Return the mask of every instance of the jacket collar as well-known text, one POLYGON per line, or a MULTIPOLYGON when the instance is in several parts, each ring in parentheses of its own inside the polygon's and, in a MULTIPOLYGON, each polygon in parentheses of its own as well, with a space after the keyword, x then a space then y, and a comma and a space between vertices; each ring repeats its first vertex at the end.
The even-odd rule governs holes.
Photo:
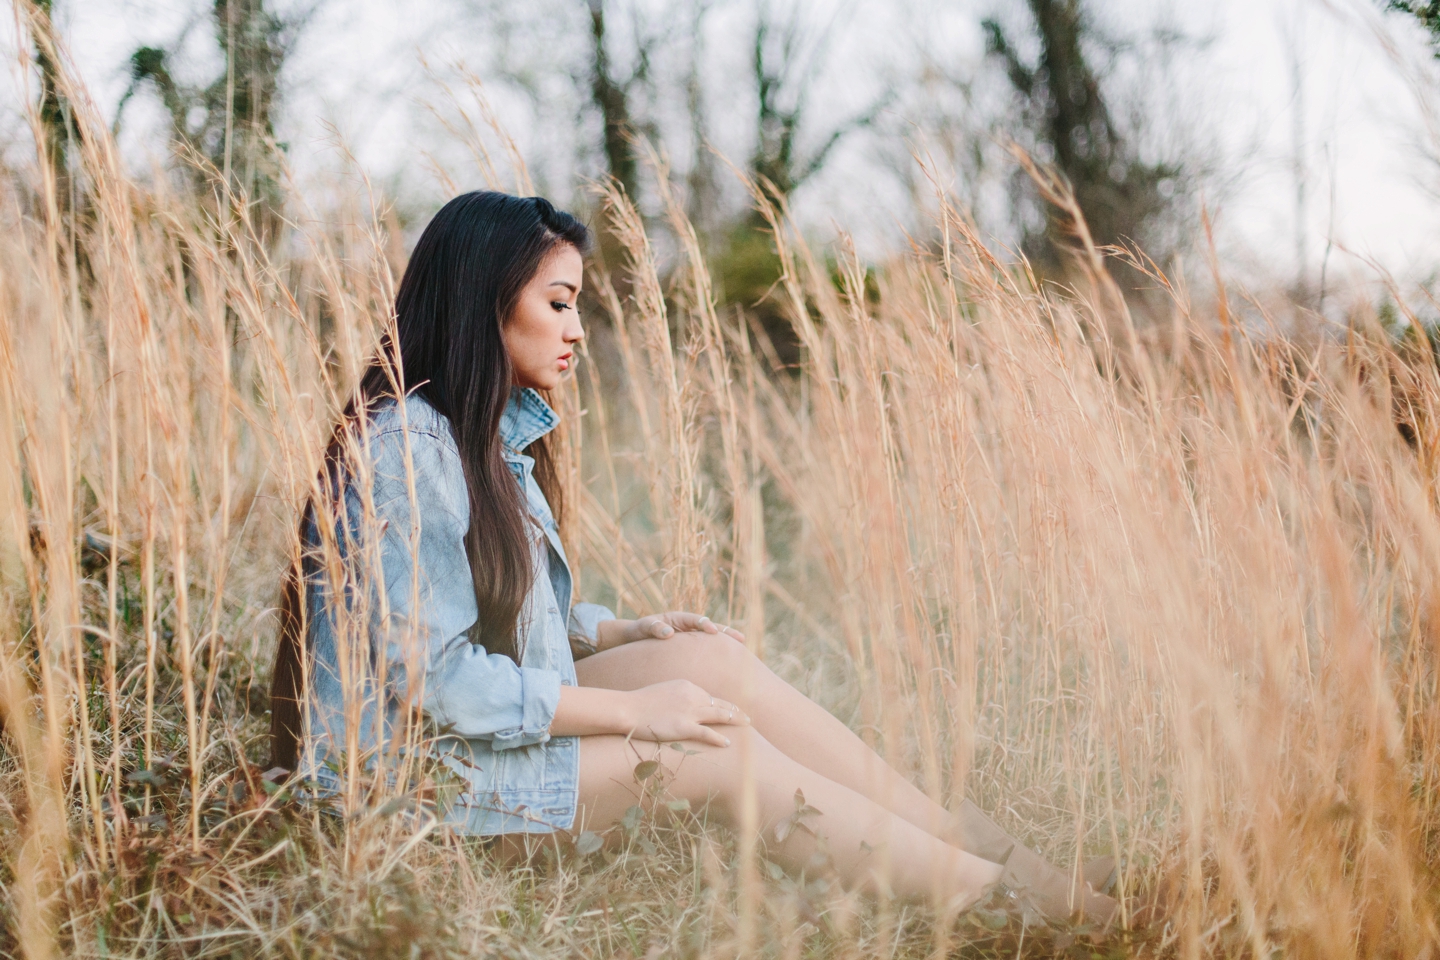
POLYGON ((533 388, 512 388, 509 398, 502 414, 499 430, 500 441, 507 452, 518 453, 554 429, 559 424, 559 417, 533 388))

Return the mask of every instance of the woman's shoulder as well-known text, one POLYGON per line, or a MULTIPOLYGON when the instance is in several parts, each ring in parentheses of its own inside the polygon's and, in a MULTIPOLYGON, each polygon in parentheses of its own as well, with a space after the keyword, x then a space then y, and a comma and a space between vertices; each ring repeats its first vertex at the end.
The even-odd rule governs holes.
POLYGON ((442 445, 453 449, 456 445, 448 418, 423 397, 417 394, 411 394, 399 400, 393 397, 384 398, 373 407, 370 417, 370 432, 372 440, 394 439, 404 433, 437 441, 442 445))

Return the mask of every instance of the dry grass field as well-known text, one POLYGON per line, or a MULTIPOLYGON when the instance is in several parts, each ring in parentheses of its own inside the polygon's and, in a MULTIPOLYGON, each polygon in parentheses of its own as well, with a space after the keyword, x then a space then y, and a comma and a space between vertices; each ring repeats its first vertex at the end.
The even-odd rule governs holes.
POLYGON ((1048 930, 982 911, 941 927, 911 904, 859 900, 819 876, 788 878, 697 811, 668 813, 661 785, 606 845, 563 843, 518 866, 437 828, 426 797, 356 791, 337 819, 265 781, 266 694, 278 585, 328 428, 384 325, 404 255, 398 228, 366 201, 289 199, 293 229, 268 253, 250 237, 242 203, 219 188, 203 201, 124 173, 101 124, 87 123, 78 189, 62 196, 46 166, 4 171, 0 204, 0 955, 30 957, 925 957, 930 956, 1433 957, 1440 942, 1440 385, 1427 338, 1389 334, 1360 309, 1349 326, 1272 321, 1254 304, 1191 294, 1154 273, 1169 306, 1135 322, 1082 236, 1075 287, 1038 285, 1021 264, 997 261, 940 193, 932 233, 879 266, 805 243, 784 212, 767 206, 785 273, 771 295, 800 332, 800 367, 786 370, 744 311, 717 310, 698 242, 670 199, 668 233, 682 241, 661 270, 638 215, 613 194, 596 207, 626 254, 612 289, 597 270, 589 299, 590 359, 566 395, 570 542, 582 568, 580 594, 629 612, 691 607, 736 624, 775 669, 839 715, 943 803, 968 795, 1061 864, 1115 850, 1123 859, 1124 931, 1048 930))

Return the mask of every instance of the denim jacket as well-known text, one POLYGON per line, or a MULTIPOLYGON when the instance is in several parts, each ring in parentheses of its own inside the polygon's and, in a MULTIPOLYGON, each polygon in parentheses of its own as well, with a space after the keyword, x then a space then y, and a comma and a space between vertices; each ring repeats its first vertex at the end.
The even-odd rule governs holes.
MULTIPOLYGON (((333 574, 319 569, 306 572, 310 651, 309 720, 302 770, 328 791, 338 788, 347 717, 359 718, 358 749, 368 764, 408 712, 419 708, 441 734, 431 747, 464 787, 442 812, 445 819, 467 834, 546 832, 571 826, 577 809, 578 745, 576 737, 552 737, 549 732, 563 686, 577 683, 568 636, 593 644, 597 623, 615 616, 606 607, 582 602, 571 607, 572 578, 554 517, 533 473, 534 460, 521 451, 554 428, 559 418, 535 391, 515 389, 504 411, 500 431, 504 459, 523 490, 531 522, 533 579, 520 616, 521 663, 472 643, 468 632, 478 616, 472 577, 463 540, 470 521, 467 487, 449 421, 420 396, 384 402, 372 415, 367 442, 373 517, 367 537, 362 495, 353 481, 345 489, 346 529, 336 525, 343 570, 368 562, 383 590, 356 588, 357 579, 347 572, 344 581, 349 623, 365 622, 365 637, 353 647, 344 647, 332 593, 333 574), (413 471, 414 513, 404 459, 407 439, 413 471), (343 656, 342 649, 363 650, 363 656, 343 656), (378 704, 385 714, 377 737, 378 704)), ((307 547, 319 543, 312 523, 307 530, 307 547)))

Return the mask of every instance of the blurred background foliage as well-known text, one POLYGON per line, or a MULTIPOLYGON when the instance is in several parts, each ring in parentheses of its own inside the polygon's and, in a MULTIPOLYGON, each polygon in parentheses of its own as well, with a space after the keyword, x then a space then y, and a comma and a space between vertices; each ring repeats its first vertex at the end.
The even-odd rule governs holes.
MULTIPOLYGON (((1069 183, 1095 245, 1140 247, 1162 267, 1195 253, 1199 206, 1222 204, 1236 183, 1213 128, 1226 119, 1177 114, 1161 93, 1179 83, 1175 63, 1198 56, 1215 39, 1161 10, 1147 17, 1085 0, 1008 0, 974 8, 984 55, 975 63, 957 55, 949 29, 900 3, 870 37, 864 24, 875 12, 854 1, 687 0, 662 5, 646 0, 446 0, 423 8, 441 24, 434 50, 470 52, 443 65, 418 50, 434 86, 427 91, 395 89, 389 98, 430 110, 446 132, 477 120, 455 88, 478 83, 529 165, 537 190, 594 216, 594 181, 613 178, 635 201, 653 233, 666 234, 655 179, 661 169, 679 192, 711 265, 720 304, 753 307, 788 360, 794 334, 763 301, 779 276, 775 254, 749 196, 727 166, 733 164, 783 203, 814 182, 859 184, 912 242, 931 243, 926 220, 912 217, 939 180, 964 200, 982 235, 1025 256, 1041 280, 1066 281, 1077 239, 1070 218, 1057 216, 1009 152, 1014 145, 1057 171, 1069 183), (853 172, 848 180, 823 176, 837 161, 853 172)), ((288 68, 296 50, 333 13, 336 0, 174 0, 185 12, 179 32, 126 50, 124 88, 114 107, 115 131, 160 118, 178 176, 206 188, 200 158, 217 172, 207 183, 248 197, 261 243, 278 241, 289 148, 276 131, 316 125, 281 122, 298 80, 288 68)), ((1296 257, 1290 301, 1323 311, 1325 264, 1317 271, 1300 223, 1314 214, 1316 188, 1305 164, 1304 80, 1296 67, 1293 183, 1296 257)), ((417 143, 405 177, 377 185, 402 225, 412 232, 446 192, 462 187, 441 174, 440 190, 416 190, 414 169, 443 166, 444 145, 417 143)), ((44 43, 33 50, 41 117, 57 177, 64 178, 75 134, 44 43)), ((1377 0, 1370 6, 1440 37, 1436 3, 1377 0)), ((1161 305, 1146 303, 1148 280, 1113 261, 1117 279, 1143 321, 1161 305)), ((86 13, 62 0, 37 0, 41 22, 71 23, 86 13)), ((602 236, 601 262, 615 261, 614 241, 602 236)))
MULTIPOLYGON (((1071 185, 1097 244, 1139 243, 1160 263, 1181 247, 1179 223, 1192 221, 1197 197, 1214 180, 1209 159, 1190 141, 1157 151, 1144 98, 1116 78, 1130 62, 1163 63, 1169 51, 1195 40, 1181 34, 1111 35, 1082 0, 1029 0, 1000 6, 981 23, 987 48, 983 66, 1005 81, 983 92, 923 39, 875 45, 862 95, 837 107, 820 83, 855 56, 837 40, 855 5, 696 0, 659 5, 639 0, 459 0, 449 24, 454 36, 476 37, 488 53, 461 73, 541 126, 574 124, 565 151, 566 182, 553 182, 554 154, 534 167, 537 188, 582 210, 594 206, 585 184, 612 177, 647 215, 647 227, 664 234, 655 179, 660 168, 673 179, 710 262, 719 302, 754 307, 786 360, 793 360, 794 333, 763 301, 780 274, 763 222, 726 164, 736 163, 775 199, 785 203, 850 148, 917 197, 930 191, 919 159, 935 151, 973 186, 994 175, 1006 185, 1001 215, 983 214, 994 236, 1015 241, 1042 278, 1063 279, 1074 240, 1005 151, 1012 142, 1058 170, 1071 185), (739 68, 718 80, 701 66, 721 43, 721 62, 739 68), (748 152, 723 158, 713 145, 748 141, 748 152)), ((175 159, 174 173, 195 187, 234 191, 248 198, 262 245, 279 241, 287 145, 276 138, 287 97, 287 61, 328 0, 175 0, 192 8, 179 35, 128 51, 126 86, 114 113, 116 131, 132 121, 138 99, 158 105, 175 159)), ((43 44, 36 44, 42 119, 57 174, 63 178, 74 135, 43 44)), ((407 226, 422 222, 432 204, 394 196, 396 213, 407 226)), ((62 13, 66 0, 40 0, 42 21, 62 13)), ((614 241, 602 237, 602 262, 615 260, 614 241)), ((432 108, 454 124, 456 103, 432 108)), ((1134 295, 1139 277, 1120 277, 1134 295)))

